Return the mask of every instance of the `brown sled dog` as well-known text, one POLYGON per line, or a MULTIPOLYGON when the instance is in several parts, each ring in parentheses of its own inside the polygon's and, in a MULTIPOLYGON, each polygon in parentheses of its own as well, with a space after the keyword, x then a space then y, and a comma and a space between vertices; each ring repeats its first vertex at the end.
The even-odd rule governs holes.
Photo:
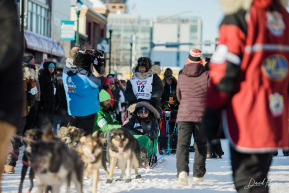
POLYGON ((126 164, 127 166, 127 173, 125 182, 127 183, 131 182, 131 170, 133 166, 135 170, 136 179, 142 178, 141 177, 141 176, 138 172, 138 168, 140 164, 140 147, 139 143, 135 137, 127 130, 122 128, 118 129, 115 129, 111 131, 110 137, 110 141, 108 142, 110 161, 110 170, 109 177, 107 181, 107 183, 112 183, 113 179, 114 169, 117 161, 119 167, 121 170, 121 175, 119 180, 122 180, 126 169, 126 164))
POLYGON ((59 137, 61 141, 65 143, 71 148, 76 149, 78 142, 79 144, 80 138, 84 135, 84 131, 81 129, 71 126, 67 127, 61 127, 58 133, 58 139, 59 137))
POLYGON ((103 149, 102 147, 106 139, 104 138, 99 138, 98 135, 98 130, 91 135, 87 136, 84 136, 80 138, 80 142, 77 147, 77 150, 82 160, 85 164, 84 176, 89 176, 90 174, 92 175, 93 183, 92 192, 95 193, 97 192, 97 185, 99 178, 99 168, 102 166, 108 176, 108 173, 105 161, 105 154, 103 153, 103 149))

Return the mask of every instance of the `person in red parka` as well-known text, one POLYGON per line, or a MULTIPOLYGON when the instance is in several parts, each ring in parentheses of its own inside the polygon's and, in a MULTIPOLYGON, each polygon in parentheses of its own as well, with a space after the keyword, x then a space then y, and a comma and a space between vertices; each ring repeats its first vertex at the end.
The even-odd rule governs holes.
POLYGON ((192 134, 193 134, 195 142, 194 146, 195 148, 195 155, 193 173, 193 182, 201 182, 206 172, 205 161, 206 163, 207 145, 207 138, 203 130, 202 124, 201 124, 205 109, 205 99, 207 92, 209 80, 210 81, 208 73, 202 63, 201 54, 201 50, 197 49, 192 49, 186 64, 178 78, 177 91, 177 98, 180 103, 177 116, 178 128, 177 157, 177 169, 179 181, 179 185, 188 186, 188 181, 187 177, 189 173, 189 150, 192 134))
POLYGON ((104 77, 104 82, 103 89, 107 92, 108 92, 111 98, 110 102, 112 107, 114 105, 114 101, 112 92, 110 86, 110 82, 108 78, 106 77, 104 77))
POLYGON ((289 14, 285 8, 288 4, 288 1, 280 0, 234 0, 223 4, 226 15, 220 27, 220 43, 210 61, 210 74, 211 82, 206 101, 206 110, 204 118, 205 129, 209 140, 211 140, 218 137, 220 119, 222 122, 226 137, 230 140, 232 170, 235 186, 238 192, 253 192, 264 193, 269 191, 267 184, 268 180, 267 176, 272 159, 272 153, 279 148, 288 149, 289 145, 288 115, 287 111, 289 78, 288 74, 289 48, 289 14), (262 185, 254 186, 250 186, 251 180, 262 185))

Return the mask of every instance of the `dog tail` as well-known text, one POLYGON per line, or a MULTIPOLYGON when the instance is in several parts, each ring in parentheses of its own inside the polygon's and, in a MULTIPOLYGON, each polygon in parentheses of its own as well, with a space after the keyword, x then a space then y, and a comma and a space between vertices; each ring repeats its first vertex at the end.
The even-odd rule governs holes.
POLYGON ((46 129, 42 138, 45 140, 47 140, 56 139, 55 135, 52 129, 52 124, 49 124, 46 129))

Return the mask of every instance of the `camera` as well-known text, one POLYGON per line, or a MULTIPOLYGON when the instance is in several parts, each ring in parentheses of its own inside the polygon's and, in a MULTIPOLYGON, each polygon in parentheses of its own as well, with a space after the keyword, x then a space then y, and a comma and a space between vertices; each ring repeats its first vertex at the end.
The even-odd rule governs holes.
POLYGON ((88 49, 81 49, 77 51, 74 56, 74 65, 78 67, 79 68, 90 68, 90 65, 93 64, 95 68, 96 67, 100 67, 104 66, 105 68, 105 63, 104 52, 100 50, 88 49))

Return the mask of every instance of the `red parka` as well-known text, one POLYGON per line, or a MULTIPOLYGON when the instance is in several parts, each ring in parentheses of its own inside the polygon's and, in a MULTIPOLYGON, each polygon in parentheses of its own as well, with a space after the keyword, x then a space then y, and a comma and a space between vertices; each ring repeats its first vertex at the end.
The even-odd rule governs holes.
POLYGON ((222 121, 225 133, 229 139, 233 148, 240 152, 249 153, 268 152, 276 150, 276 148, 289 148, 288 114, 287 110, 288 104, 288 88, 289 78, 288 74, 289 48, 289 14, 278 0, 275 5, 273 0, 254 0, 249 10, 240 10, 235 13, 226 15, 220 27, 220 44, 217 49, 211 60, 210 69, 211 86, 209 88, 206 103, 207 108, 205 118, 206 129, 211 129, 213 125, 208 123, 210 115, 212 121, 216 115, 211 112, 218 112, 222 114, 222 121))

